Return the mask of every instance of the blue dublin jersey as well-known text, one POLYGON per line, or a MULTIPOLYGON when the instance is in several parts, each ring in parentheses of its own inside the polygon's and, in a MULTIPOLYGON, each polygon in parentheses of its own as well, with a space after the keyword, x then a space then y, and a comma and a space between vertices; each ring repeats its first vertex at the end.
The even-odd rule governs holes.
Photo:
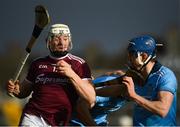
MULTIPOLYGON (((117 110, 121 108, 125 103, 126 102, 125 99, 112 97, 106 97, 96 96, 96 103, 94 107, 90 110, 90 112, 92 116, 92 117, 95 121, 98 126, 107 126, 108 124, 107 117, 109 113, 117 110)), ((97 78, 93 81, 94 83, 101 82, 102 82, 114 79, 115 78, 117 77, 114 76, 102 76, 97 78)), ((85 126, 76 118, 72 118, 71 123, 70 121, 70 125, 77 126, 85 126)))
POLYGON ((92 116, 97 124, 97 125, 104 126, 108 124, 107 117, 107 115, 111 112, 113 112, 119 109, 125 104, 125 100, 123 99, 114 98, 108 97, 101 97, 97 96, 96 99, 96 105, 95 105, 93 109, 92 107, 91 114, 92 116))
POLYGON ((166 67, 162 66, 161 64, 157 62, 153 68, 144 86, 140 86, 136 85, 135 90, 137 94, 149 100, 154 101, 152 100, 157 100, 159 91, 167 91, 173 94, 174 97, 173 100, 172 104, 167 115, 163 118, 158 115, 152 113, 144 108, 140 106, 135 104, 134 110, 133 123, 134 126, 176 126, 176 104, 177 98, 176 94, 177 90, 177 82, 176 78, 174 74, 171 70, 166 67))

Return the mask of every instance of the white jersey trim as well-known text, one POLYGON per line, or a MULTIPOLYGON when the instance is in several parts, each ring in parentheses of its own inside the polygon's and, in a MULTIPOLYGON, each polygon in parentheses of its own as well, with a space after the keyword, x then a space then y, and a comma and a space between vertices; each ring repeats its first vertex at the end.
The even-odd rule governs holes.
POLYGON ((88 80, 92 81, 92 79, 90 78, 82 78, 82 80, 88 80))
POLYGON ((81 58, 77 56, 70 54, 68 54, 70 58, 79 62, 82 64, 85 63, 85 62, 86 61, 81 58))

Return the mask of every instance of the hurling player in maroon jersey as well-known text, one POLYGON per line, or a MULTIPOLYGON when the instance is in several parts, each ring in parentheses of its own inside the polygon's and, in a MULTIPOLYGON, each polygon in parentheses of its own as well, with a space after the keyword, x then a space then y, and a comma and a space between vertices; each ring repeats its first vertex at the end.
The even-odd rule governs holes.
POLYGON ((68 52, 72 49, 71 34, 68 26, 64 24, 55 24, 51 26, 47 39, 47 47, 50 51, 50 55, 37 59, 32 62, 27 75, 23 82, 21 83, 18 81, 14 82, 10 79, 7 83, 7 91, 14 94, 17 98, 25 98, 31 95, 31 97, 28 102, 25 106, 23 112, 19 126, 51 126, 68 125, 72 112, 75 108, 78 99, 82 99, 86 101, 91 108, 95 101, 95 92, 92 83, 91 74, 90 69, 87 63, 81 58, 76 56, 68 52))

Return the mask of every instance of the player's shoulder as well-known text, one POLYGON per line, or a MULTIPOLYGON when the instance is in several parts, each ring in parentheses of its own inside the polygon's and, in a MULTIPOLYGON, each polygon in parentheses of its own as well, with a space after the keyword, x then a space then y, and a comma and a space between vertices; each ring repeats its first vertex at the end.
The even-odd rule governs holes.
POLYGON ((160 83, 158 83, 160 90, 170 91, 170 92, 174 94, 174 92, 176 92, 178 84, 177 79, 174 72, 169 68, 165 66, 162 66, 160 70, 161 75, 160 75, 158 79, 159 79, 158 82, 160 83))
POLYGON ((174 76, 174 72, 169 68, 165 66, 161 66, 161 67, 157 73, 162 76, 166 76, 167 74, 168 78, 170 76, 174 76))
POLYGON ((32 63, 35 63, 43 61, 48 59, 48 56, 41 56, 43 57, 38 57, 34 59, 33 59, 32 63))
POLYGON ((82 58, 78 56, 74 55, 70 53, 68 55, 69 59, 73 60, 74 61, 78 62, 82 64, 85 63, 85 60, 82 58))
POLYGON ((162 77, 166 75, 173 75, 173 71, 169 68, 165 66, 158 62, 156 62, 152 70, 152 74, 157 76, 160 77, 158 76, 162 77))
POLYGON ((159 84, 163 85, 168 84, 166 85, 170 84, 170 87, 174 87, 172 86, 176 87, 177 83, 177 80, 174 72, 168 67, 162 65, 158 71, 157 71, 153 77, 154 77, 152 80, 154 83, 155 79, 159 82, 159 84))

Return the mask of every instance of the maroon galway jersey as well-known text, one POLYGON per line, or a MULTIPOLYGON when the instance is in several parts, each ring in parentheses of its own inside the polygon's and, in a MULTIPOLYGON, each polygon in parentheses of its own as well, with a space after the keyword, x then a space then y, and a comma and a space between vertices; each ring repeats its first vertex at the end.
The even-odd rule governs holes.
POLYGON ((70 64, 72 69, 76 72, 76 74, 80 76, 80 78, 86 80, 86 79, 90 79, 91 81, 91 73, 89 67, 86 62, 82 59, 69 53, 65 56, 60 58, 55 58, 51 56, 49 56, 42 58, 37 59, 33 61, 29 69, 27 77, 27 80, 33 83, 33 91, 32 96, 29 101, 26 105, 24 110, 24 114, 25 113, 41 116, 51 125, 55 126, 60 125, 67 125, 68 122, 70 118, 73 107, 75 104, 78 97, 77 93, 73 85, 69 79, 69 78, 60 74, 56 72, 56 65, 59 60, 63 60, 70 64))

